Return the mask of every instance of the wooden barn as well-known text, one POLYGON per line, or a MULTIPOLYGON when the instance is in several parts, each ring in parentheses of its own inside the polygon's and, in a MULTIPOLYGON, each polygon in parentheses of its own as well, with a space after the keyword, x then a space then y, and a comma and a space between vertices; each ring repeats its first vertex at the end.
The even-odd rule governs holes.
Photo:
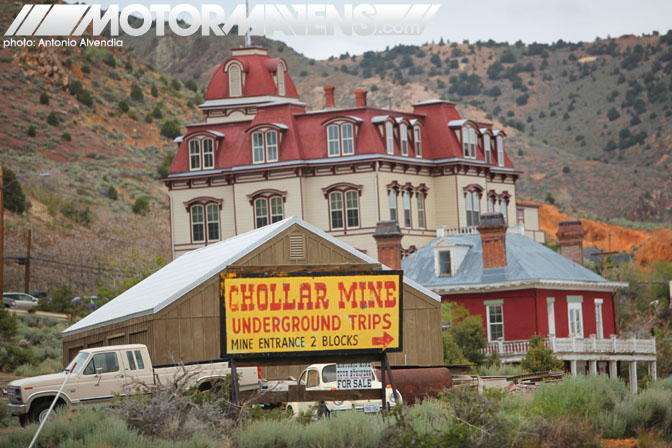
MULTIPOLYGON (((302 271, 317 272, 388 269, 377 261, 296 217, 292 217, 278 222, 184 254, 163 268, 67 329, 63 333, 63 357, 66 365, 82 348, 131 343, 146 343, 155 364, 196 361, 220 358, 222 351, 220 345, 220 273, 252 273, 272 269, 281 272, 302 271)), ((392 365, 434 365, 443 363, 440 296, 409 279, 404 279, 403 294, 403 352, 390 354, 389 358, 392 365)), ((300 366, 267 368, 265 376, 298 375, 300 366)))

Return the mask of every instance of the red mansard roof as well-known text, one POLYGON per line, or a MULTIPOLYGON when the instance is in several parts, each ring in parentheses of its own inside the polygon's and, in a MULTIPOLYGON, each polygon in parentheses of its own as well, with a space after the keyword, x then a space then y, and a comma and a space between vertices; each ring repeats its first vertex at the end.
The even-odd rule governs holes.
MULTIPOLYGON (((258 106, 253 120, 223 123, 204 123, 187 125, 187 131, 169 171, 170 175, 189 172, 189 141, 192 134, 208 131, 225 135, 215 139, 215 170, 227 170, 232 168, 252 165, 252 132, 267 126, 278 131, 278 162, 302 162, 322 160, 326 163, 367 158, 373 155, 390 158, 386 151, 385 120, 389 120, 395 125, 394 158, 401 163, 428 163, 453 159, 473 163, 485 163, 485 154, 479 143, 476 160, 464 158, 460 137, 460 127, 450 128, 449 122, 462 119, 454 104, 446 101, 434 100, 416 104, 412 113, 368 107, 360 107, 345 109, 332 108, 308 113, 302 104, 293 102, 299 96, 290 78, 285 71, 285 83, 287 102, 278 101, 258 106), (355 155, 329 158, 327 152, 327 124, 339 119, 353 123, 355 155), (408 140, 409 156, 401 156, 399 119, 410 122, 410 135, 408 140), (417 124, 421 128, 422 158, 416 158, 413 128, 417 124)), ((246 77, 240 102, 251 96, 279 96, 272 75, 282 60, 271 58, 259 51, 254 54, 236 55, 234 49, 234 55, 218 67, 210 82, 206 96, 207 100, 228 99, 228 76, 223 67, 232 60, 240 61, 246 77)), ((493 163, 489 166, 494 169, 500 169, 496 161, 497 153, 496 147, 492 151, 493 163)), ((473 123, 479 129, 493 129, 490 123, 473 123)), ((514 168, 505 151, 504 168, 514 168)), ((262 168, 268 164, 254 165, 262 168)))
MULTIPOLYGON (((248 96, 264 96, 268 95, 279 96, 278 91, 275 83, 273 79, 273 73, 277 73, 277 67, 281 60, 284 64, 284 60, 271 58, 267 55, 259 54, 251 54, 247 55, 235 55, 230 57, 222 64, 217 67, 210 81, 205 97, 206 100, 225 99, 232 98, 229 94, 229 85, 228 72, 225 72, 225 68, 230 61, 239 61, 243 67, 243 71, 245 79, 242 88, 242 94, 241 98, 248 96)), ((295 86, 287 71, 284 71, 285 87, 285 97, 298 99, 298 94, 295 86)))

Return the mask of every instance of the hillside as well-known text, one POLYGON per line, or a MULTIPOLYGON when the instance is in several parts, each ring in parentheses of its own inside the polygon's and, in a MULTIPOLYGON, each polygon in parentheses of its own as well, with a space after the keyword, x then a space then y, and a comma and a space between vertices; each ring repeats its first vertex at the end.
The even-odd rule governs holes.
MULTIPOLYGON (((37 258, 32 267, 32 289, 49 289, 68 283, 81 294, 95 294, 99 286, 120 287, 122 278, 135 278, 155 268, 156 260, 165 260, 170 254, 169 224, 165 188, 158 180, 157 166, 176 148, 171 139, 180 133, 180 123, 196 120, 199 114, 194 105, 202 100, 199 94, 180 83, 148 68, 124 48, 77 47, 73 48, 36 47, 32 49, 0 49, 0 71, 3 99, 0 103, 0 157, 3 165, 21 176, 49 172, 50 178, 21 178, 21 184, 33 206, 22 216, 8 213, 6 218, 5 257, 25 256, 26 229, 31 228, 33 237, 31 256, 37 258), (143 197, 147 200, 149 210, 136 214, 131 210, 136 200, 143 197), (172 138, 160 135, 164 124, 174 122, 179 123, 167 133, 172 138)), ((11 262, 5 266, 5 290, 23 290, 23 267, 11 262)), ((0 7, 0 27, 6 28, 20 7, 19 3, 3 3, 0 7)))
MULTIPOLYGON (((160 266, 170 257, 170 231, 165 188, 158 180, 158 168, 176 150, 171 138, 180 134, 180 123, 198 121, 201 114, 196 110, 211 72, 243 38, 180 38, 173 36, 157 39, 149 33, 143 38, 125 39, 123 48, 45 48, 0 50, 0 75, 3 97, 0 106, 0 159, 3 165, 24 177, 48 171, 49 178, 28 177, 20 180, 32 206, 24 215, 6 213, 5 257, 25 257, 26 229, 32 229, 32 289, 51 290, 68 283, 76 294, 95 294, 102 289, 118 290, 160 266), (150 205, 146 211, 141 206, 144 199, 150 205)), ((616 38, 619 48, 642 46, 644 54, 635 69, 618 68, 628 81, 618 84, 619 76, 609 74, 623 63, 623 55, 598 55, 596 70, 571 82, 555 73, 563 67, 578 67, 579 59, 563 62, 593 52, 600 44, 612 48, 611 40, 591 44, 543 47, 548 56, 524 46, 451 44, 396 48, 382 53, 315 61, 304 57, 280 42, 257 38, 254 43, 269 47, 271 55, 285 57, 302 99, 313 109, 323 106, 323 83, 335 84, 337 105, 354 105, 354 87, 368 87, 370 104, 408 109, 413 102, 439 96, 456 99, 465 116, 507 124, 509 152, 518 166, 526 171, 519 184, 520 196, 540 200, 550 192, 565 210, 587 211, 603 218, 623 217, 669 223, 671 185, 670 134, 670 102, 650 101, 653 97, 646 88, 636 98, 645 102, 646 113, 633 129, 648 129, 644 143, 609 151, 593 145, 601 133, 616 135, 635 106, 621 108, 631 81, 641 75, 640 84, 659 61, 653 85, 666 85, 672 68, 665 55, 670 53, 669 32, 664 39, 659 36, 616 38), (522 89, 514 79, 488 79, 488 66, 512 51, 517 64, 532 62, 538 69, 519 72, 529 96, 527 104, 515 104, 522 89), (623 91, 611 104, 599 96, 583 98, 584 92, 611 89, 613 82, 623 91), (481 80, 480 88, 465 92, 461 73, 477 74, 481 80), (595 112, 607 112, 606 103, 619 108, 621 116, 612 122, 595 112), (556 115, 574 100, 574 108, 565 121, 556 115), (598 125, 584 126, 588 112, 595 114, 598 125), (497 98, 486 95, 495 84, 502 92, 497 98), (572 134, 581 129, 585 146, 572 134), (531 123, 514 121, 529 115, 531 123), (546 110, 543 120, 537 110, 546 110), (580 96, 569 99, 569 91, 580 96)), ((22 290, 24 268, 13 261, 5 265, 5 290, 22 290)), ((669 238, 637 259, 642 265, 653 259, 670 259, 669 238)), ((0 26, 8 27, 23 3, 0 3, 0 26)), ((655 241, 647 232, 633 231, 637 236, 624 242, 623 250, 643 250, 646 241, 655 241)), ((668 87, 654 91, 670 99, 668 87)), ((620 248, 612 239, 612 250, 620 248)))
MULTIPOLYGON (((585 233, 584 240, 584 248, 594 247, 606 252, 616 251, 634 254, 634 262, 641 267, 647 267, 654 261, 664 261, 672 263, 672 229, 638 230, 627 228, 601 221, 590 219, 580 218, 585 233)), ((577 217, 559 211, 557 207, 549 204, 539 204, 540 228, 546 232, 547 240, 553 243, 557 242, 555 235, 558 229, 560 220, 574 219, 577 217)))
MULTIPOLYGON (((562 205, 606 217, 672 223, 672 160, 669 149, 672 145, 672 131, 667 125, 672 115, 672 31, 665 35, 631 36, 574 44, 560 41, 552 45, 497 44, 493 42, 428 44, 421 46, 398 46, 383 52, 368 52, 362 55, 343 55, 323 61, 314 61, 298 54, 284 44, 256 37, 254 43, 269 48, 271 55, 286 59, 302 100, 315 110, 323 105, 322 84, 335 84, 337 105, 354 106, 354 87, 368 87, 370 102, 375 105, 408 110, 413 102, 439 97, 456 101, 463 114, 477 119, 493 121, 507 130, 509 153, 518 167, 526 172, 519 184, 519 192, 526 198, 541 200, 549 193, 562 205)), ((174 36, 160 38, 144 36, 127 40, 129 47, 148 62, 173 76, 193 80, 204 88, 215 65, 229 56, 229 47, 243 43, 240 37, 186 39, 174 36)))

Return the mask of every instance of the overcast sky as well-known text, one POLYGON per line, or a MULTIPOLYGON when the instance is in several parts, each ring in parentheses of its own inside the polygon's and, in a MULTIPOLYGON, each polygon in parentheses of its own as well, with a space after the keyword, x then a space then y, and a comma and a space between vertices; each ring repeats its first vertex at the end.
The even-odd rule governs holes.
MULTIPOLYGON (((286 36, 280 32, 268 37, 283 41, 306 56, 321 59, 347 52, 357 54, 370 50, 379 50, 399 44, 417 44, 440 39, 461 42, 466 39, 472 42, 492 39, 498 42, 506 41, 512 43, 521 40, 526 43, 538 42, 549 43, 562 39, 566 41, 592 41, 596 38, 616 37, 626 34, 649 34, 655 30, 665 34, 672 26, 672 0, 468 0, 435 2, 442 6, 421 35, 417 36, 375 37, 344 36, 337 29, 334 36, 326 37, 304 36, 286 36)), ((106 5, 118 3, 121 7, 133 3, 176 4, 188 3, 198 6, 202 4, 221 4, 228 15, 237 4, 244 4, 244 0, 225 1, 209 0, 188 1, 184 0, 157 0, 150 2, 134 0, 86 0, 85 3, 106 5)), ((378 3, 397 3, 408 4, 421 2, 389 0, 359 2, 355 1, 333 0, 325 2, 303 1, 291 1, 287 2, 270 0, 264 2, 250 0, 251 8, 256 4, 331 3, 341 8, 343 4, 378 3)))

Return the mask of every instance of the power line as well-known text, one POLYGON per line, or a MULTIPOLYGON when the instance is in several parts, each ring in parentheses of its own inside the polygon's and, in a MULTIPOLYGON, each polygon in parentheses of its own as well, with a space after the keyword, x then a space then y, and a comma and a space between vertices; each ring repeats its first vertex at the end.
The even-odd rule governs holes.
MULTIPOLYGON (((101 273, 105 272, 110 273, 132 275, 137 275, 137 272, 108 267, 104 267, 100 265, 96 266, 72 263, 38 257, 30 257, 30 261, 35 261, 62 267, 62 269, 68 268, 81 273, 101 273)), ((24 262, 19 264, 24 264, 28 260, 24 257, 4 257, 4 261, 24 262)))

